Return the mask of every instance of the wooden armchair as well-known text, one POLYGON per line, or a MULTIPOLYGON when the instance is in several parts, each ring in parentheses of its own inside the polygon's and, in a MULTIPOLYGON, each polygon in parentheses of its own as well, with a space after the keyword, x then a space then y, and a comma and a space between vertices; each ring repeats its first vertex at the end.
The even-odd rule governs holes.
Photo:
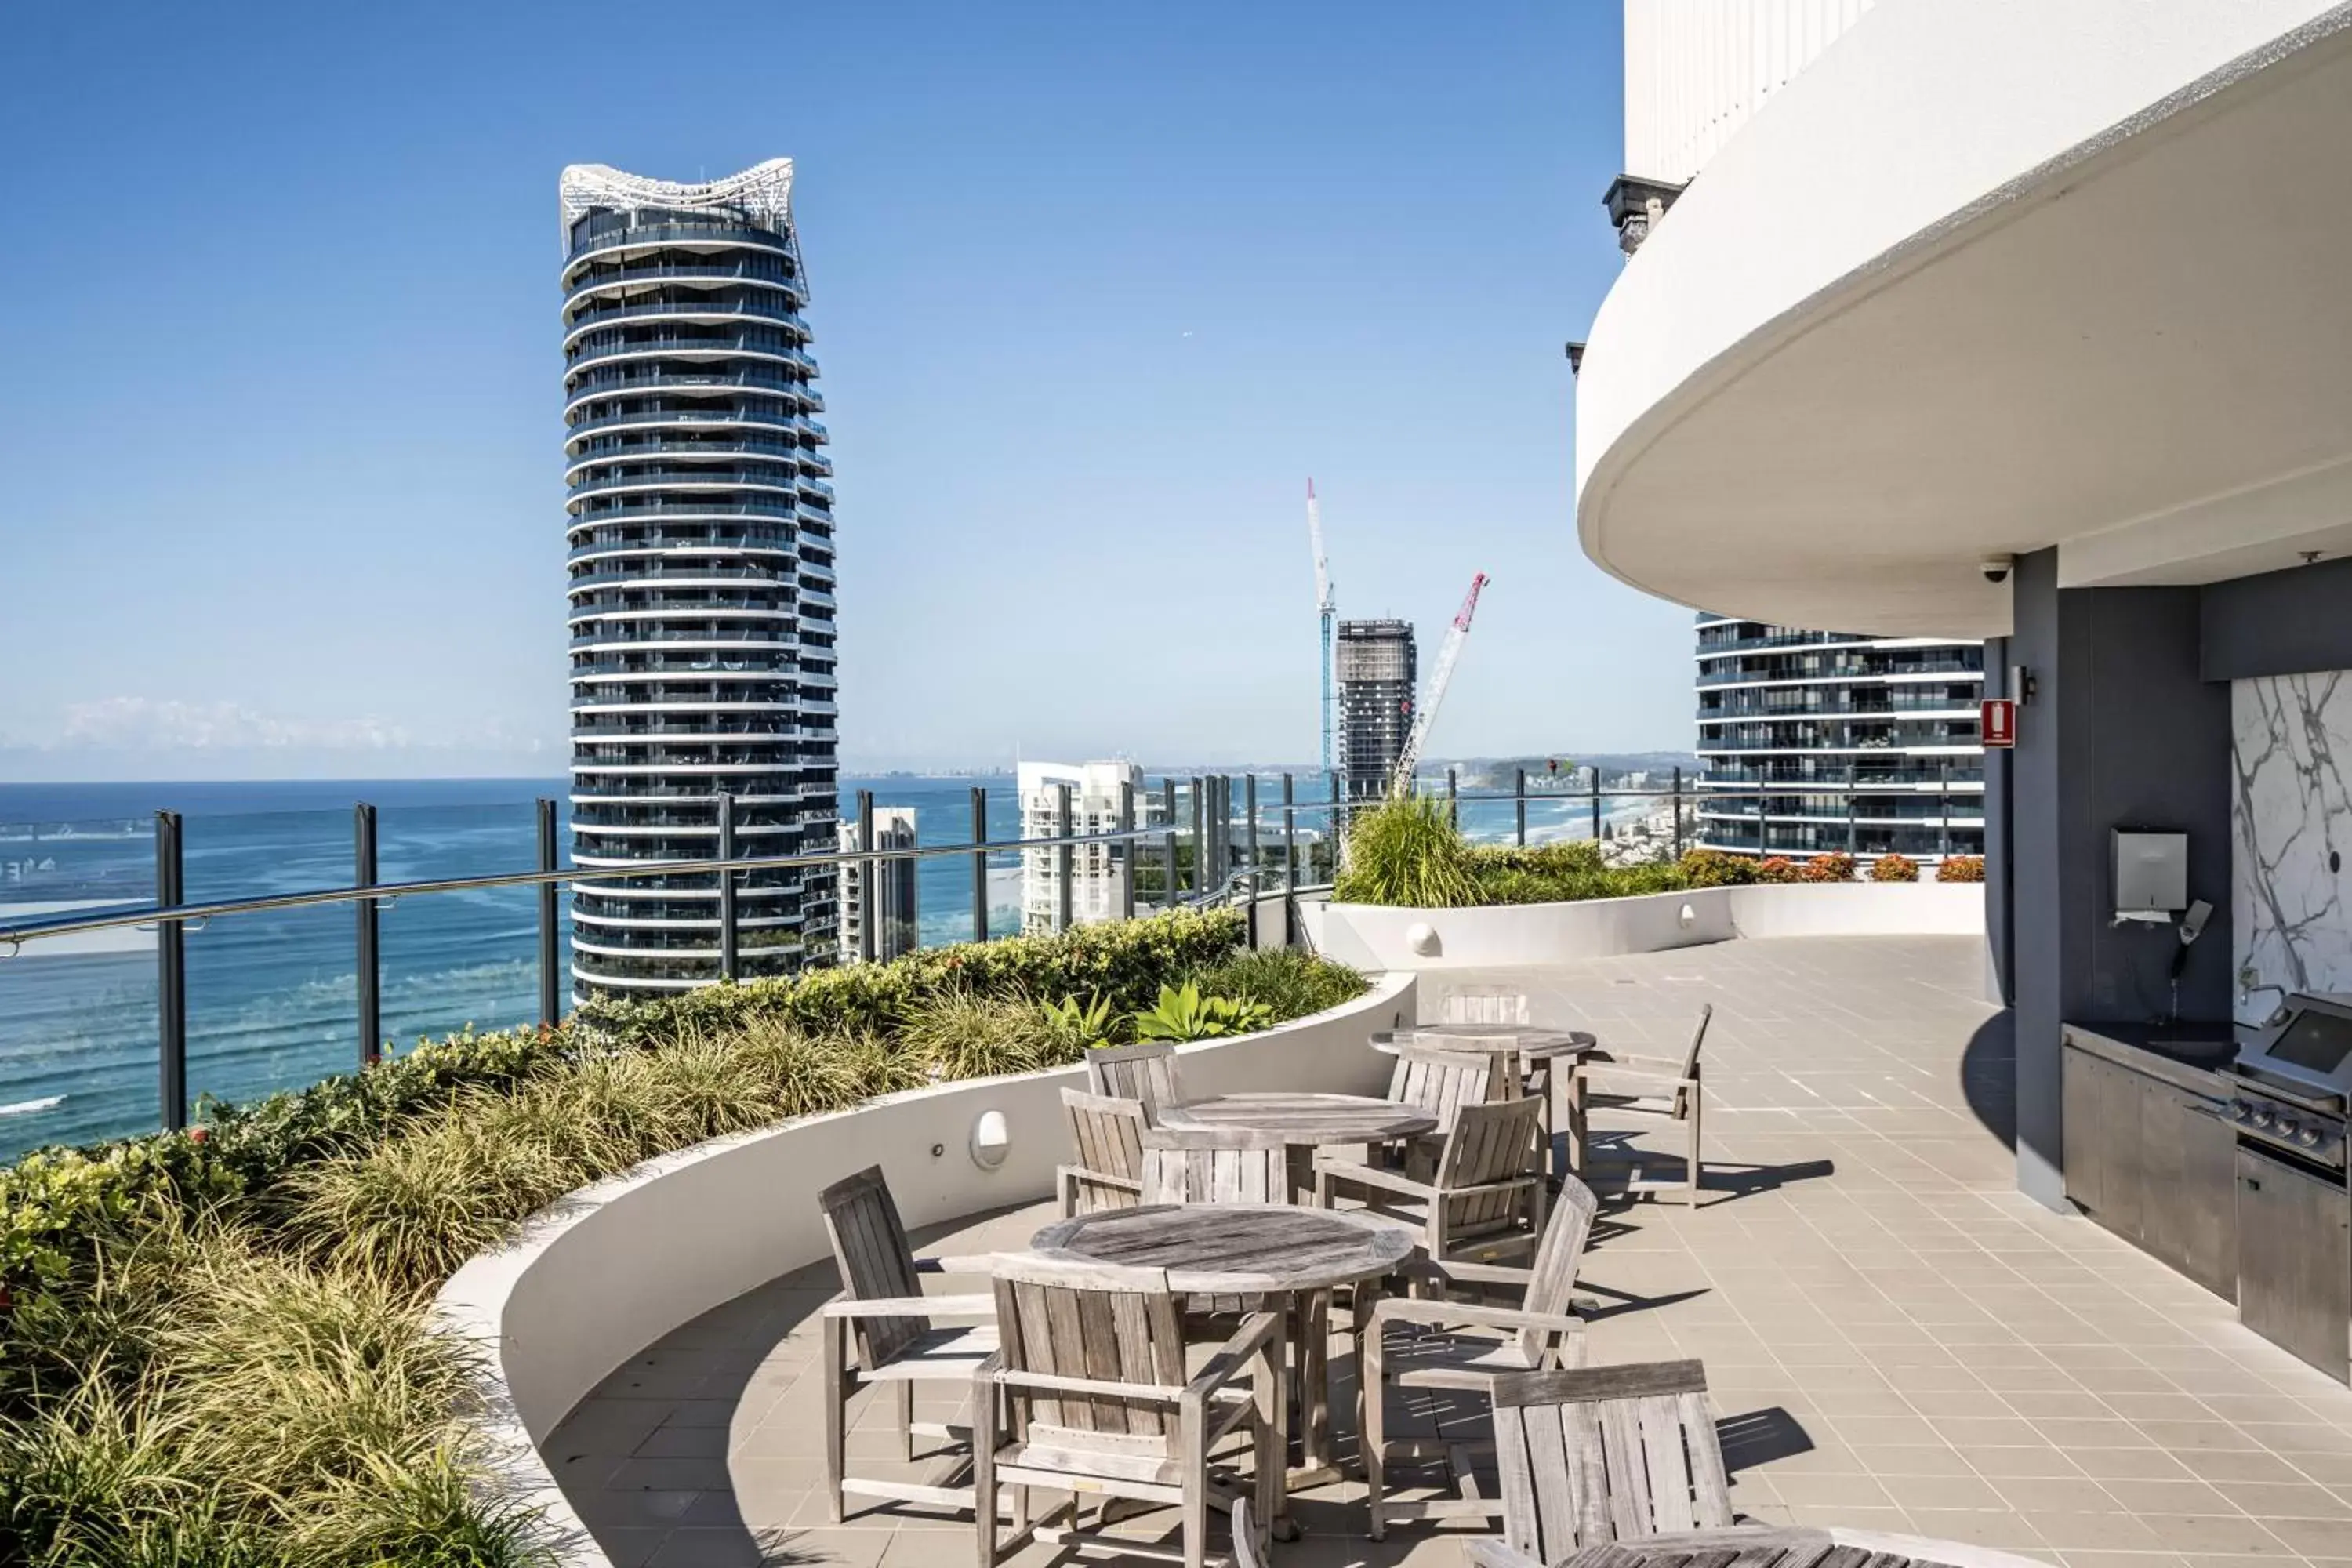
POLYGON ((1088 1093, 1066 1087, 1060 1091, 1064 1115, 1076 1163, 1056 1167, 1056 1192, 1063 1218, 1104 1210, 1134 1207, 1141 1199, 1142 1137, 1147 1121, 1140 1101, 1088 1093))
POLYGON ((992 1319, 996 1308, 992 1295, 925 1296, 918 1277, 926 1274, 991 1273, 992 1259, 916 1260, 879 1166, 867 1168, 823 1190, 819 1202, 844 1291, 822 1309, 826 1473, 832 1520, 841 1521, 846 1492, 891 1500, 973 1506, 971 1489, 855 1477, 845 1474, 846 1405, 857 1390, 872 1384, 894 1388, 903 1459, 913 1460, 915 1436, 966 1440, 969 1429, 912 1421, 912 1391, 916 1381, 966 1381, 997 1345, 992 1322, 938 1327, 935 1319, 992 1319))
POLYGON ((1461 1105, 1481 1103, 1495 1096, 1495 1058, 1483 1051, 1452 1051, 1421 1045, 1400 1044, 1396 1047, 1388 1099, 1428 1112, 1437 1119, 1436 1132, 1405 1142, 1394 1163, 1415 1180, 1431 1180, 1444 1133, 1461 1105))
POLYGON ((1469 985, 1449 989, 1440 999, 1437 1024, 1528 1026, 1532 1023, 1530 1002, 1526 994, 1505 987, 1469 985))
POLYGON ((1486 1389, 1498 1372, 1526 1372, 1581 1363, 1584 1358, 1583 1323, 1571 1290, 1598 1205, 1593 1193, 1572 1177, 1566 1179, 1530 1268, 1433 1261, 1422 1267, 1440 1286, 1517 1287, 1521 1293, 1517 1306, 1470 1305, 1444 1300, 1359 1297, 1355 1335, 1360 1359, 1358 1427, 1367 1483, 1372 1540, 1382 1540, 1388 1520, 1494 1516, 1500 1510, 1495 1499, 1480 1499, 1459 1472, 1453 1477, 1458 1496, 1394 1502, 1386 1498, 1386 1467, 1394 1460, 1457 1460, 1457 1448, 1485 1446, 1386 1437, 1385 1391, 1389 1386, 1475 1393, 1486 1389))
MULTIPOLYGON (((1719 1530, 1733 1524, 1728 1485, 1699 1362, 1686 1361, 1533 1372, 1497 1376, 1492 1385, 1496 1459, 1505 1521, 1502 1542, 1468 1542, 1470 1561, 1483 1568, 1545 1568, 1601 1545, 1696 1529, 1719 1530)), ((1738 1556, 1738 1531, 1727 1536, 1728 1558, 1738 1556)))
MULTIPOLYGON (((1204 1568, 1211 1503, 1233 1508, 1235 1527, 1252 1534, 1272 1527, 1282 1482, 1284 1331, 1278 1312, 1252 1313, 1196 1374, 1188 1376, 1180 1313, 1164 1272, 1018 1256, 998 1259, 994 1287, 1003 1345, 973 1375, 973 1479, 976 1496, 994 1500, 1000 1488, 1013 1488, 1015 1526, 1028 1519, 1025 1489, 1036 1487, 1072 1495, 1032 1531, 1041 1541, 1081 1545, 1075 1525, 1079 1495, 1128 1499, 1181 1508, 1181 1554, 1119 1541, 1118 1550, 1204 1568), (1246 1487, 1210 1468, 1210 1452, 1236 1432, 1250 1438, 1255 1471, 1246 1487)), ((979 1568, 996 1568, 1001 1553, 997 1509, 977 1509, 979 1568)), ((1253 1538, 1247 1554, 1262 1560, 1265 1542, 1253 1538)))
POLYGON ((1589 1119, 1594 1110, 1607 1112, 1612 1120, 1632 1121, 1636 1131, 1654 1127, 1681 1131, 1683 1144, 1683 1190, 1685 1203, 1696 1206, 1702 1174, 1703 1093, 1700 1074, 1700 1054, 1714 1008, 1704 1005, 1685 1051, 1680 1059, 1591 1051, 1572 1068, 1570 1079, 1568 1146, 1572 1170, 1591 1182, 1599 1163, 1624 1166, 1628 1194, 1643 1186, 1660 1187, 1643 1182, 1641 1152, 1629 1146, 1615 1150, 1606 1161, 1596 1158, 1589 1119))
POLYGON ((1371 1213, 1419 1229, 1427 1257, 1436 1263, 1485 1262, 1531 1248, 1543 1227, 1545 1179, 1531 1168, 1534 1138, 1541 1106, 1530 1099, 1461 1104, 1447 1124, 1428 1177, 1318 1153, 1313 1163, 1319 1206, 1329 1207, 1343 1190, 1358 1194, 1371 1213))
POLYGON ((1286 1143, 1278 1134, 1248 1129, 1224 1128, 1174 1130, 1151 1128, 1141 1133, 1140 1201, 1146 1205, 1227 1203, 1285 1204, 1292 1200, 1286 1143))
POLYGON ((1143 1106, 1147 1125, 1158 1126, 1161 1107, 1184 1103, 1180 1085, 1174 1042, 1147 1041, 1129 1045, 1094 1048, 1085 1054, 1090 1086, 1095 1094, 1138 1101, 1143 1106))

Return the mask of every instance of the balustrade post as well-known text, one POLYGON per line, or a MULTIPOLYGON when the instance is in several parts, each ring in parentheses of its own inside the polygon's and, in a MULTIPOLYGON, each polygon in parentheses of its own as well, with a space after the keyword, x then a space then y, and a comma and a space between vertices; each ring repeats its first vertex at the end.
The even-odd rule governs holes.
MULTIPOLYGON (((558 976, 560 960, 558 932, 559 903, 557 885, 551 880, 541 882, 537 889, 540 998, 540 1019, 542 1028, 552 1028, 561 1021, 562 1009, 558 976)), ((550 874, 558 869, 556 803, 549 797, 536 800, 539 870, 550 874)))
POLYGON ((1123 779, 1119 787, 1118 827, 1122 835, 1115 849, 1106 853, 1106 863, 1114 854, 1122 870, 1118 879, 1119 913, 1121 920, 1132 920, 1135 914, 1136 838, 1132 836, 1137 826, 1135 788, 1132 782, 1123 779))
POLYGON ((1515 843, 1523 848, 1527 842, 1528 814, 1527 809, 1527 775, 1524 766, 1515 769, 1515 843))
POLYGON ((1172 776, 1163 776, 1161 814, 1164 830, 1164 861, 1163 909, 1173 910, 1177 906, 1179 845, 1179 826, 1176 804, 1176 782, 1172 776))
POLYGON ((861 963, 873 963, 878 956, 877 920, 881 900, 877 861, 870 858, 875 847, 874 804, 871 790, 858 790, 856 799, 856 848, 861 858, 855 863, 859 881, 860 922, 858 951, 861 963))
POLYGON ((971 858, 971 888, 972 941, 982 943, 989 940, 989 914, 987 850, 983 847, 988 840, 986 788, 973 785, 971 790, 971 841, 975 847, 971 858))
POLYGON ((1244 774, 1244 860, 1249 875, 1250 892, 1255 896, 1260 880, 1258 815, 1256 775, 1253 772, 1244 774))
POLYGON ((1289 772, 1282 774, 1282 819, 1284 840, 1286 892, 1294 891, 1298 887, 1295 805, 1295 779, 1289 772))
POLYGON ((1074 861, 1075 847, 1066 841, 1072 836, 1072 793, 1070 784, 1066 781, 1055 783, 1055 837, 1063 841, 1055 851, 1057 875, 1055 931, 1066 932, 1073 926, 1074 861))
MULTIPOLYGON (((184 924, 167 918, 157 922, 159 1054, 159 1094, 162 1126, 168 1131, 182 1129, 187 1125, 186 1038, 186 1004, 184 924)), ((167 912, 184 903, 181 814, 169 811, 156 812, 156 905, 167 912)))
POLYGON ((1939 840, 1939 858, 1948 858, 1951 854, 1951 831, 1949 800, 1950 784, 1948 758, 1938 758, 1940 825, 1939 840))
POLYGON ((1591 836, 1597 846, 1601 836, 1602 817, 1601 772, 1596 763, 1592 767, 1592 781, 1590 805, 1591 836))
MULTIPOLYGON (((736 879, 732 869, 721 869, 718 881, 718 922, 721 980, 732 983, 740 978, 740 959, 736 897, 736 879)), ((735 801, 731 794, 723 791, 716 796, 717 837, 716 859, 724 865, 736 858, 735 801)), ((860 923, 870 928, 870 920, 860 923)))
POLYGON ((1209 881, 1206 837, 1208 818, 1205 777, 1197 775, 1192 781, 1192 835, 1195 863, 1194 889, 1196 896, 1205 897, 1213 884, 1209 881))
POLYGON ((1450 764, 1446 771, 1446 792, 1449 824, 1458 830, 1459 826, 1458 785, 1458 769, 1450 764))
POLYGON ((1683 790, 1682 771, 1677 764, 1672 771, 1672 805, 1673 817, 1671 832, 1674 859, 1678 863, 1684 854, 1683 804, 1683 790))
MULTIPOLYGON (((355 900, 358 1062, 363 1069, 381 1060, 383 1039, 382 1028, 379 902, 374 898, 355 900)), ((354 804, 354 887, 373 887, 378 882, 377 809, 368 802, 354 804)))

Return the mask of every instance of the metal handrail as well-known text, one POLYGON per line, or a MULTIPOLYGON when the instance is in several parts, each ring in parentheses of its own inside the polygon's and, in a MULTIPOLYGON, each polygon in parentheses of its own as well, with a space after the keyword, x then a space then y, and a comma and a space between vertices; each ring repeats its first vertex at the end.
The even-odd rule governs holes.
MULTIPOLYGON (((708 876, 741 871, 839 866, 864 861, 931 858, 1167 837, 1168 828, 1157 825, 1148 827, 978 843, 780 856, 634 862, 625 868, 562 868, 551 872, 536 869, 482 876, 329 888, 195 904, 146 905, 115 912, 0 925, 0 942, 12 945, 54 937, 164 923, 180 924, 240 914, 468 890, 626 880, 646 877, 688 873, 708 876)), ((1186 901, 1209 901, 1214 891, 1186 901)))

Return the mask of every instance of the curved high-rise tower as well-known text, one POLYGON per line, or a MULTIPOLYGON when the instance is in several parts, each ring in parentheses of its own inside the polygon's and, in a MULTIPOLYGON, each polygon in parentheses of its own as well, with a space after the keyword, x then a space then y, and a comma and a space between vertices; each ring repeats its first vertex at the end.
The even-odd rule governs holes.
MULTIPOLYGON (((789 203, 793 164, 782 158, 709 184, 663 183, 595 164, 568 166, 561 176, 574 860, 584 867, 712 856, 718 843, 718 795, 732 795, 739 856, 824 853, 835 848, 834 532, 809 330, 801 314, 808 295, 789 203)), ((717 879, 684 874, 580 887, 572 897, 574 984, 581 994, 677 990, 719 977, 717 879)), ((831 870, 777 871, 740 878, 737 920, 743 977, 779 973, 833 956, 836 881, 831 870)))

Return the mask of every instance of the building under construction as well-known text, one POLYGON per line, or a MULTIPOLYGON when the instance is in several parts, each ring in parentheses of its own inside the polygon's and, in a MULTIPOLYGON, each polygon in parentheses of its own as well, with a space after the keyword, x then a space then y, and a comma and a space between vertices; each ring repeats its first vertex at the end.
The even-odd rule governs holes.
POLYGON ((1391 772, 1404 748, 1412 721, 1418 663, 1412 626, 1400 619, 1339 620, 1335 658, 1339 711, 1338 767, 1347 802, 1375 802, 1388 794, 1391 772))

